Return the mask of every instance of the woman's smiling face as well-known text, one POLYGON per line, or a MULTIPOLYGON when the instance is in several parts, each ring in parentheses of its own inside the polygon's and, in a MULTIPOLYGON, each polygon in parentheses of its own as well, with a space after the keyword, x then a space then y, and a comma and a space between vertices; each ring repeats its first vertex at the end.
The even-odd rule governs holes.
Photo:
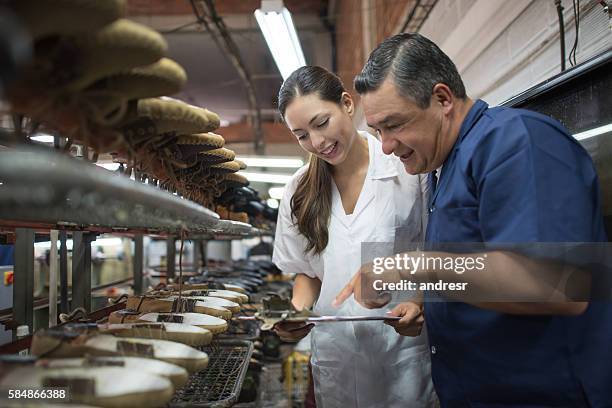
POLYGON ((286 108, 284 119, 288 127, 296 137, 302 148, 332 165, 337 165, 343 162, 355 139, 355 129, 352 122, 353 102, 349 94, 345 92, 342 96, 341 104, 323 100, 315 93, 303 96, 296 96, 286 108))

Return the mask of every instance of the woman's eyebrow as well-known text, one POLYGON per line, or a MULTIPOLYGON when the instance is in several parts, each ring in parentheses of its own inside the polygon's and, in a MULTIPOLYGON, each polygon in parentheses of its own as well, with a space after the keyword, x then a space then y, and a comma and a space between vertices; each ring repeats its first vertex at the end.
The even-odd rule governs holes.
MULTIPOLYGON (((323 113, 317 113, 314 117, 313 116, 309 122, 309 125, 311 125, 318 119, 326 114, 326 112, 321 112, 323 113)), ((293 132, 301 131, 303 129, 297 128, 293 129, 290 130, 293 132)))
POLYGON ((318 119, 318 118, 324 114, 321 113, 316 114, 309 122, 309 126, 310 125, 318 119))

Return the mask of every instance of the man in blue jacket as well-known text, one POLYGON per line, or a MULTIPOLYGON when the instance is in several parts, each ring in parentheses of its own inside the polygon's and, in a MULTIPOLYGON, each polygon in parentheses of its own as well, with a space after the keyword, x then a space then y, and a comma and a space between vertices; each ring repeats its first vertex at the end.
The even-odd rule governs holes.
MULTIPOLYGON (((454 64, 434 43, 417 34, 400 34, 384 41, 372 53, 362 72, 355 80, 355 89, 360 93, 367 122, 382 137, 384 153, 397 155, 410 174, 430 173, 432 191, 429 205, 428 244, 447 243, 552 243, 607 242, 602 219, 597 177, 590 156, 560 123, 545 116, 524 110, 489 107, 483 100, 470 100, 454 64)), ((425 302, 424 310, 431 351, 433 381, 443 407, 612 407, 612 310, 611 303, 558 297, 555 302, 484 301, 468 297, 463 292, 449 293, 443 301, 425 302)), ((498 253, 489 257, 487 270, 479 275, 461 277, 484 290, 505 290, 509 298, 521 299, 523 295, 546 295, 544 276, 557 274, 519 257, 498 253)), ((337 298, 338 304, 354 292, 356 298, 371 307, 362 297, 362 274, 358 273, 337 298)), ((432 271, 420 270, 403 276, 426 282, 432 271)), ((459 278, 455 273, 439 269, 434 276, 449 281, 459 278)))

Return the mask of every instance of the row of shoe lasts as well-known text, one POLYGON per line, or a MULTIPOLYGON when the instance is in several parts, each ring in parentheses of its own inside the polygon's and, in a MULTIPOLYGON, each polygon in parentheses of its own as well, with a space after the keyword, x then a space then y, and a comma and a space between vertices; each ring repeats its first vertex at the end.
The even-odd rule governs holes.
POLYGON ((225 284, 222 289, 208 289, 208 284, 183 285, 181 289, 175 284, 168 284, 141 296, 129 296, 124 310, 111 313, 106 323, 77 322, 37 331, 32 338, 31 353, 35 359, 0 363, 4 375, 0 379, 0 389, 23 388, 66 387, 70 390, 72 402, 103 407, 149 407, 166 406, 176 390, 186 385, 189 375, 206 368, 209 356, 198 348, 211 343, 216 335, 227 330, 229 319, 249 300, 243 288, 237 285, 225 284))

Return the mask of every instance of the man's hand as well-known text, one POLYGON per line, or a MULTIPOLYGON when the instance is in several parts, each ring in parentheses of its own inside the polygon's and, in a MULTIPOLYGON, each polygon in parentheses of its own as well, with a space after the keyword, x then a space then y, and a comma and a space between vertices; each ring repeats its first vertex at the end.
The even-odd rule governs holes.
POLYGON ((391 300, 391 295, 387 292, 374 290, 374 282, 378 280, 385 282, 396 282, 400 280, 399 273, 395 270, 387 270, 382 274, 375 274, 373 271, 373 266, 371 262, 363 265, 344 288, 339 292, 332 304, 334 307, 338 307, 352 295, 359 304, 369 309, 381 308, 391 300))
POLYGON ((422 306, 413 302, 405 302, 399 304, 388 313, 389 316, 400 316, 402 320, 393 320, 385 321, 385 323, 393 327, 397 333, 403 336, 408 336, 415 337, 420 335, 424 322, 424 318, 422 306))
POLYGON ((276 323, 272 328, 282 341, 293 343, 297 342, 305 337, 311 330, 314 326, 314 324, 305 324, 301 322, 281 322, 276 323))

